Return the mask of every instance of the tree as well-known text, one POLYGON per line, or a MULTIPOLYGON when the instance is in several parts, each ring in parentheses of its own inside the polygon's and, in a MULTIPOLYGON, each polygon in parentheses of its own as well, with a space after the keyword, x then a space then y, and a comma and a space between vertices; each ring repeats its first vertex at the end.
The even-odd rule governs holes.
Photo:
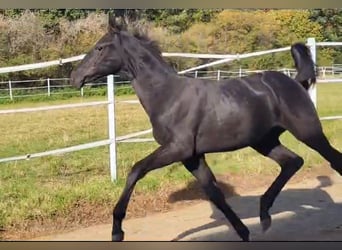
POLYGON ((157 26, 161 26, 166 28, 174 33, 179 33, 183 32, 189 28, 192 24, 199 22, 203 22, 207 23, 211 21, 221 10, 217 9, 207 9, 203 10, 197 9, 146 9, 142 16, 148 20, 154 22, 157 26))
POLYGON ((316 22, 322 26, 322 33, 325 41, 342 41, 342 10, 340 9, 315 9, 310 11, 310 20, 316 22))

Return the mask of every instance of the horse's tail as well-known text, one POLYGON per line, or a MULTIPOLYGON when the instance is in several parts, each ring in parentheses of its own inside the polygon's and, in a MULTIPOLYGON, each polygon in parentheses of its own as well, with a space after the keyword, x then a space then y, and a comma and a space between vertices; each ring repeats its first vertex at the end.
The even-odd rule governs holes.
POLYGON ((305 44, 301 43, 296 43, 291 46, 291 54, 294 60, 297 73, 295 80, 296 80, 301 83, 306 90, 308 90, 310 86, 316 83, 316 77, 315 64, 313 60, 309 49, 305 44))

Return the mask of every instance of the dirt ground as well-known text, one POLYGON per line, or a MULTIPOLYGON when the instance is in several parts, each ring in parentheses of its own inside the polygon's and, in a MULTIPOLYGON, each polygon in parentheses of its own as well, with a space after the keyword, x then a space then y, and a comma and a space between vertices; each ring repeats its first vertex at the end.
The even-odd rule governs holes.
MULTIPOLYGON (((259 206, 259 197, 274 178, 263 178, 263 181, 251 181, 256 178, 249 178, 229 177, 229 181, 235 185, 228 185, 226 181, 227 177, 223 176, 219 178, 221 185, 228 194, 227 200, 243 221, 249 228, 251 233, 250 241, 299 241, 303 240, 318 241, 331 240, 335 241, 342 240, 342 177, 338 176, 328 168, 324 167, 314 171, 304 171, 295 177, 280 194, 271 210, 272 218, 272 226, 266 233, 262 232, 258 218, 259 206)), ((187 187, 168 194, 168 203, 177 204, 165 212, 148 214, 140 218, 129 218, 124 221, 123 226, 125 233, 125 241, 169 241, 173 240, 182 241, 239 241, 239 238, 220 212, 213 207, 204 198, 203 194, 197 189, 196 184, 192 183, 187 187)), ((36 241, 109 241, 111 237, 111 223, 97 224, 88 227, 40 236, 28 239, 36 241)))

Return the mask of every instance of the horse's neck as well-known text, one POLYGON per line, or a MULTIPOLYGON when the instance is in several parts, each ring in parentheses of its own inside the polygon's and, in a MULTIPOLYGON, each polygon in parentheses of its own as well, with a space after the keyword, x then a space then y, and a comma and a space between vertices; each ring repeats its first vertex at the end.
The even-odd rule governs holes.
POLYGON ((164 62, 160 61, 160 59, 155 57, 151 53, 146 52, 146 54, 142 54, 137 58, 131 58, 129 68, 135 71, 130 73, 132 73, 133 79, 132 84, 139 99, 145 110, 150 117, 154 116, 163 111, 163 105, 166 105, 168 99, 172 97, 172 95, 178 87, 171 79, 176 79, 177 75, 172 69, 171 67, 167 67, 164 62))
POLYGON ((177 76, 172 76, 171 74, 165 73, 160 75, 155 73, 147 74, 146 72, 142 75, 139 74, 137 78, 135 78, 132 82, 133 87, 142 105, 147 113, 151 117, 163 113, 164 108, 167 104, 169 100, 173 98, 175 92, 175 88, 177 88, 176 84, 171 85, 173 81, 169 81, 177 76))

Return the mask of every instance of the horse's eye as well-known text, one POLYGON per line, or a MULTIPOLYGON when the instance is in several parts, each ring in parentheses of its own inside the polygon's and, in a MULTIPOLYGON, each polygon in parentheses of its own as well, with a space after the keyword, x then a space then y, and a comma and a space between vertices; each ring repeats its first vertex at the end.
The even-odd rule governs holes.
POLYGON ((99 51, 100 51, 104 48, 102 46, 98 46, 96 49, 99 51))

